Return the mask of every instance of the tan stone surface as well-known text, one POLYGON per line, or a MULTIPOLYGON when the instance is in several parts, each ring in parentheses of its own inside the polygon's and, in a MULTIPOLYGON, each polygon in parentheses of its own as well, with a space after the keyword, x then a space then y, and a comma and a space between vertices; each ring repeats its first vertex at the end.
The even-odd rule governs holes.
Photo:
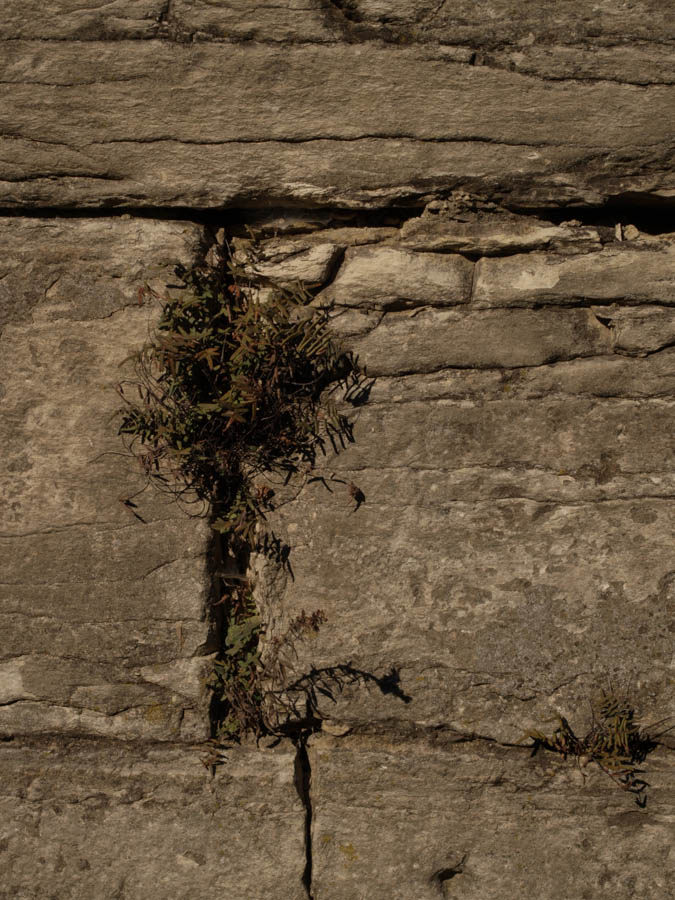
POLYGON ((616 243, 595 253, 560 256, 540 252, 499 259, 482 259, 477 263, 473 296, 477 307, 485 308, 495 306, 528 306, 536 304, 570 305, 590 300, 610 303, 615 300, 630 303, 655 303, 669 305, 675 302, 675 280, 672 263, 675 258, 675 243, 669 235, 660 241, 616 243))
POLYGON ((3 874, 0 895, 4 900, 44 900, 47 896, 64 900, 106 900, 152 898, 208 900, 216 895, 237 900, 303 900, 307 897, 301 881, 304 864, 303 810, 293 781, 294 755, 286 746, 275 751, 230 750, 226 766, 217 768, 214 777, 202 765, 196 750, 173 744, 128 744, 105 740, 14 741, 0 746, 3 788, 0 804, 0 853, 3 874))
POLYGON ((206 561, 208 538, 203 523, 190 520, 164 500, 146 493, 142 523, 121 501, 144 485, 116 434, 115 410, 122 404, 114 385, 132 371, 123 361, 143 344, 158 308, 139 304, 138 290, 147 280, 162 288, 172 277, 171 263, 192 258, 201 232, 191 224, 130 219, 16 219, 0 221, 4 253, 1 265, 4 326, 0 340, 1 434, 3 449, 0 482, 4 502, 0 514, 2 648, 0 667, 0 729, 3 734, 56 732, 101 734, 128 739, 200 739, 209 736, 203 682, 206 660, 198 655, 208 636, 205 605, 209 589, 206 561))
POLYGON ((673 85, 638 86, 610 81, 556 81, 459 61, 434 48, 372 42, 313 44, 218 43, 151 40, 51 41, 17 39, 3 42, 0 187, 4 206, 174 206, 215 207, 280 202, 379 206, 403 202, 460 186, 530 205, 602 202, 605 197, 630 191, 661 192, 673 189, 671 162, 673 85))
MULTIPOLYGON (((673 456, 672 352, 670 348, 671 239, 589 244, 587 226, 565 226, 564 249, 481 258, 474 264, 459 255, 396 249, 395 241, 350 249, 324 297, 335 297, 334 323, 372 379, 367 402, 353 410, 355 441, 319 462, 320 479, 278 489, 279 505, 269 527, 291 547, 290 568, 280 575, 267 564, 258 597, 276 629, 302 610, 324 609, 328 620, 313 640, 299 644, 295 674, 327 690, 314 693, 321 714, 345 725, 392 722, 439 727, 507 742, 516 741, 530 722, 543 720, 558 708, 568 715, 611 673, 634 677, 636 696, 652 720, 672 715, 672 625, 671 621, 673 456), (476 266, 471 293, 458 308, 435 309, 441 295, 411 295, 406 279, 411 271, 447 273, 476 266), (354 485, 366 499, 355 503, 354 485), (594 295, 608 303, 590 307, 594 295)), ((527 234, 527 221, 515 223, 514 235, 527 234)), ((442 241, 444 223, 439 216, 433 233, 442 241)), ((448 235, 456 234, 456 220, 444 222, 448 235)), ((457 297, 447 276, 447 298, 457 297)), ((508 251, 510 231, 506 225, 503 245, 508 251)), ((477 240, 486 234, 478 222, 477 240)))
POLYGON ((446 310, 416 309, 411 312, 406 311, 390 313, 363 338, 352 341, 351 345, 372 376, 427 372, 455 367, 481 368, 486 367, 516 368, 587 356, 599 356, 611 350, 609 332, 589 310, 551 310, 546 313, 524 309, 492 310, 465 313, 446 310))
POLYGON ((673 862, 671 848, 671 824, 674 800, 672 763, 663 754, 651 760, 652 793, 646 809, 641 810, 595 766, 583 770, 545 751, 532 760, 525 748, 502 748, 479 741, 453 745, 446 735, 432 733, 398 741, 384 735, 315 738, 311 748, 315 813, 313 821, 313 895, 316 900, 434 900, 438 898, 502 898, 529 895, 555 900, 593 900, 606 894, 625 900, 636 897, 672 897, 673 862))
POLYGON ((417 305, 448 306, 466 303, 470 297, 473 267, 470 262, 458 256, 447 256, 417 253, 393 247, 356 247, 348 250, 343 263, 331 284, 321 295, 321 301, 334 306, 357 306, 386 308, 404 304, 417 305))
POLYGON ((0 618, 0 767, 7 776, 0 803, 1 897, 64 900, 228 897, 234 900, 422 900, 428 898, 671 897, 672 751, 663 746, 649 759, 650 803, 641 811, 602 774, 510 745, 557 711, 580 722, 591 694, 611 675, 629 688, 647 722, 673 715, 673 392, 675 388, 673 241, 663 217, 673 199, 674 23, 668 3, 493 0, 28 0, 4 10, 0 27, 0 209, 46 217, 0 219, 0 618), (258 558, 257 597, 272 639, 302 610, 324 609, 328 619, 314 639, 299 643, 289 676, 314 690, 298 748, 233 749, 211 778, 191 747, 210 733, 204 677, 216 641, 205 612, 210 585, 208 532, 159 498, 145 495, 141 521, 119 502, 142 483, 118 452, 113 416, 124 357, 143 342, 153 313, 137 304, 139 284, 165 285, 172 262, 194 258, 202 229, 186 222, 81 216, 119 207, 165 217, 168 211, 240 229, 246 218, 268 238, 260 269, 271 280, 322 285, 317 306, 332 302, 333 327, 370 373, 363 404, 353 407, 355 443, 319 461, 318 480, 275 484, 278 507, 268 526, 292 548, 286 569, 258 558), (548 207, 570 207, 546 221, 548 207))

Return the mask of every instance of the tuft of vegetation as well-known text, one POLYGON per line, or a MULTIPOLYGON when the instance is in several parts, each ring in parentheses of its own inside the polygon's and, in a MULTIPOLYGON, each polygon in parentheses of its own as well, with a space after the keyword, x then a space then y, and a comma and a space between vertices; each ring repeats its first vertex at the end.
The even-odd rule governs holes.
MULTIPOLYGON (((214 737, 234 739, 251 732, 258 736, 272 727, 264 709, 285 670, 291 643, 318 628, 324 616, 320 611, 294 619, 286 635, 271 644, 266 663, 261 662, 260 641, 264 629, 254 604, 248 572, 251 551, 272 552, 284 563, 289 551, 263 529, 267 512, 275 507, 271 476, 286 480, 300 470, 309 478, 317 456, 330 444, 336 450, 352 439, 350 423, 330 399, 330 389, 359 387, 359 374, 353 358, 336 346, 328 327, 328 312, 310 307, 311 294, 300 285, 282 289, 255 274, 260 251, 254 238, 239 244, 235 253, 226 243, 213 265, 175 268, 180 284, 170 296, 160 297, 147 287, 138 297, 158 299, 163 305, 156 331, 136 359, 136 378, 117 387, 124 402, 119 430, 148 481, 183 503, 198 503, 198 514, 208 515, 219 542, 216 555, 232 564, 233 575, 219 573, 215 605, 221 618, 223 641, 210 683, 215 695, 214 737)), ((123 502, 135 510, 131 498, 123 502)))
POLYGON ((309 615, 304 610, 290 624, 284 634, 273 638, 269 643, 264 661, 261 655, 259 640, 263 628, 252 598, 248 593, 242 615, 233 617, 227 634, 224 651, 216 662, 209 683, 218 700, 223 714, 218 716, 216 741, 237 740, 242 733, 252 734, 258 738, 265 734, 280 734, 283 730, 282 724, 288 720, 306 723, 306 709, 300 711, 286 695, 287 668, 292 665, 296 642, 318 631, 326 616, 321 609, 309 615))
POLYGON ((532 756, 541 748, 561 755, 565 758, 574 756, 580 768, 593 762, 621 788, 636 795, 636 801, 639 806, 645 806, 648 782, 640 777, 645 772, 640 766, 657 745, 656 740, 665 730, 656 735, 652 730, 662 722, 643 728, 637 719, 634 705, 626 698, 610 688, 603 689, 595 702, 591 704, 592 722, 591 728, 583 738, 577 736, 565 717, 557 715, 558 726, 550 736, 536 729, 528 730, 519 743, 528 739, 532 741, 532 756))
POLYGON ((251 241, 238 261, 227 249, 215 266, 175 269, 184 289, 166 298, 155 335, 138 356, 135 381, 118 386, 125 404, 119 429, 151 482, 183 499, 191 498, 208 503, 214 529, 254 547, 256 527, 272 500, 272 489, 256 485, 256 476, 279 472, 289 477, 303 462, 311 465, 328 440, 338 444, 352 438, 349 422, 323 394, 327 387, 356 377, 354 360, 337 347, 328 328, 327 312, 308 309, 310 296, 301 285, 288 289, 272 286, 255 275, 258 247, 251 241))

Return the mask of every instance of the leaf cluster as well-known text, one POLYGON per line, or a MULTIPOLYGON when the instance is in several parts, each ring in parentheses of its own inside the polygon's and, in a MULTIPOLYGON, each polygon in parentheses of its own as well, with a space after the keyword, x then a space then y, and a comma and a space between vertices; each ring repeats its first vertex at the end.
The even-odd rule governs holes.
POLYGON ((259 640, 263 630, 252 596, 248 593, 238 615, 232 617, 227 633, 224 652, 215 664, 210 681, 210 686, 226 709, 219 722, 217 740, 237 740, 242 733, 254 734, 257 738, 264 734, 278 734, 281 719, 290 709, 284 699, 283 685, 286 675, 286 669, 295 653, 295 643, 316 631, 325 620, 323 611, 317 610, 309 616, 305 611, 291 621, 285 633, 270 640, 264 661, 261 656, 259 640))
POLYGON ((251 551, 276 545, 265 533, 258 537, 259 525, 274 502, 274 490, 267 484, 259 484, 258 476, 281 475, 285 480, 301 468, 310 472, 316 456, 329 440, 336 449, 352 438, 350 424, 329 399, 329 388, 360 386, 356 362, 336 345, 328 328, 328 313, 310 307, 311 295, 303 286, 279 287, 260 277, 255 268, 261 252, 254 239, 240 245, 235 254, 226 243, 211 265, 175 268, 180 283, 171 295, 161 297, 148 288, 140 292, 139 301, 148 296, 163 302, 155 332, 136 358, 136 378, 118 386, 124 402, 119 431, 144 471, 148 482, 186 502, 197 502, 209 514, 219 547, 237 564, 240 575, 222 577, 221 617, 224 639, 209 682, 214 694, 212 710, 218 740, 237 739, 244 733, 263 734, 274 730, 281 682, 293 653, 293 643, 319 627, 324 617, 320 611, 293 619, 286 634, 270 642, 264 661, 261 656, 262 625, 245 575, 251 551))
POLYGON ((559 725, 552 734, 548 735, 537 729, 528 730, 521 741, 528 739, 533 740, 533 755, 540 747, 565 757, 572 756, 585 765, 593 761, 622 788, 637 795, 636 800, 640 806, 645 806, 647 782, 639 777, 643 773, 639 766, 656 746, 655 738, 650 729, 643 729, 637 720, 635 709, 628 699, 610 690, 603 690, 592 707, 592 726, 583 738, 577 736, 566 718, 560 715, 556 716, 559 725))
POLYGON ((254 486, 255 476, 264 473, 293 473, 302 462, 312 462, 326 440, 341 440, 350 433, 348 422, 322 394, 329 385, 345 382, 355 374, 354 361, 336 346, 327 327, 327 313, 308 308, 310 296, 302 287, 261 289, 261 279, 253 274, 257 248, 251 244, 243 261, 236 261, 227 247, 216 265, 175 269, 183 288, 165 301, 155 335, 137 357, 136 379, 118 387, 125 402, 119 432, 125 436, 149 480, 183 498, 189 496, 209 504, 214 528, 253 545, 256 522, 263 518, 270 495, 254 486))

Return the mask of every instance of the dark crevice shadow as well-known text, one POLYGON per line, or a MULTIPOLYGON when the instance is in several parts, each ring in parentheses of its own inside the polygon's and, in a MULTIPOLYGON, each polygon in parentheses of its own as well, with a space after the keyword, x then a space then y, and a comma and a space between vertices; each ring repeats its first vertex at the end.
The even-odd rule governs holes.
POLYGON ((444 885, 449 881, 458 875, 463 874, 465 863, 468 857, 468 853, 465 853, 459 861, 455 865, 447 867, 441 868, 432 875, 431 881, 436 884, 442 897, 446 896, 444 885))
POLYGON ((313 854, 312 837, 312 822, 313 812, 311 794, 311 767, 306 744, 308 733, 304 732, 297 738, 294 777, 294 783, 305 812, 304 831, 305 853, 305 866, 302 876, 302 882, 309 900, 313 900, 312 885, 313 854))

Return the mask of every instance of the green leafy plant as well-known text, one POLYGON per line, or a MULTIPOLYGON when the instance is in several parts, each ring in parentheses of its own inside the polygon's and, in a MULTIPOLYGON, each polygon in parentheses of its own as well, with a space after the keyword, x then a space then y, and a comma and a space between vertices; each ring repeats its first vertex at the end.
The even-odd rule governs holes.
POLYGON ((184 289, 166 299, 154 337, 138 355, 135 380, 118 386, 125 404, 119 429, 150 481, 184 499, 191 498, 208 504, 214 530, 232 534, 250 546, 255 546, 255 530, 273 496, 269 485, 256 486, 256 476, 271 473, 291 474, 303 463, 311 465, 327 440, 341 442, 352 437, 349 422, 323 394, 329 386, 355 378, 355 361, 337 347, 327 326, 327 312, 308 308, 309 294, 299 285, 291 289, 272 286, 255 275, 257 246, 251 242, 238 262, 226 249, 218 265, 175 269, 184 289))
POLYGON ((634 707, 628 698, 610 689, 603 689, 595 702, 591 704, 592 722, 591 728, 583 738, 577 736, 565 717, 557 715, 558 726, 550 736, 537 729, 528 730, 519 743, 529 739, 533 742, 533 755, 541 748, 561 755, 565 758, 574 757, 581 768, 593 762, 621 788, 636 795, 636 802, 641 806, 646 805, 646 790, 649 785, 641 776, 645 772, 639 767, 656 746, 656 738, 666 731, 656 734, 651 730, 664 722, 657 722, 645 729, 639 724, 634 707))
MULTIPOLYGON (((163 303, 155 333, 136 359, 136 378, 118 385, 124 403, 119 430, 150 484, 170 493, 181 502, 199 504, 198 513, 208 515, 217 537, 218 554, 236 565, 233 575, 219 575, 218 597, 223 639, 211 682, 218 710, 214 730, 219 740, 272 729, 272 718, 263 711, 273 696, 281 696, 278 686, 292 641, 319 627, 323 613, 298 617, 276 644, 272 642, 265 662, 261 660, 260 639, 264 630, 252 598, 252 587, 246 575, 252 550, 268 552, 276 543, 262 526, 275 501, 270 476, 287 480, 300 470, 309 479, 317 456, 330 444, 336 449, 353 439, 349 419, 339 412, 329 395, 338 385, 348 390, 360 384, 356 362, 336 345, 328 328, 328 312, 310 307, 311 293, 301 286, 279 287, 255 274, 260 250, 254 238, 240 243, 235 253, 225 243, 214 264, 175 268, 181 284, 170 296, 160 297, 148 288, 140 293, 163 303)), ((284 549, 276 544, 276 553, 284 560, 284 549)))
POLYGON ((242 615, 233 619, 227 633, 224 652, 216 662, 209 684, 223 705, 223 714, 219 719, 216 737, 218 741, 235 739, 243 732, 254 734, 257 738, 264 734, 278 734, 282 723, 289 720, 297 721, 304 718, 285 696, 287 670, 295 655, 295 642, 318 630, 325 619, 323 611, 317 610, 309 616, 303 609, 300 615, 293 619, 284 634, 271 639, 262 660, 259 641, 263 627, 250 594, 246 598, 242 615))

